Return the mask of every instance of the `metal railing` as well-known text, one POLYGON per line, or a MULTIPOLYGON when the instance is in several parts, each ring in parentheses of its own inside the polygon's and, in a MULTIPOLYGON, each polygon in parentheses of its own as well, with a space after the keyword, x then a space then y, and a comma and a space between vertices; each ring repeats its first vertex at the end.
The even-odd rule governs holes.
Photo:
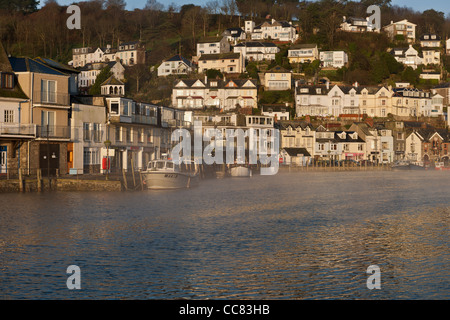
POLYGON ((37 126, 37 130, 36 137, 41 138, 49 138, 70 139, 71 135, 71 128, 68 126, 63 126, 45 125, 43 126, 37 126))
POLYGON ((70 104, 70 96, 68 92, 62 92, 40 91, 34 91, 33 102, 33 103, 37 104, 56 105, 60 105, 69 106, 70 104))

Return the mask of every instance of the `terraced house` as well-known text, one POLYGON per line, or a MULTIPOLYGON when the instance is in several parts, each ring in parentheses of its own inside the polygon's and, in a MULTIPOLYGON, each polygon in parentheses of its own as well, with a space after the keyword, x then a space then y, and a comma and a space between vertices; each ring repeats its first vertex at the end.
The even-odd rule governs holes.
POLYGON ((36 139, 27 144, 23 151, 27 156, 27 164, 26 168, 28 172, 34 172, 40 168, 45 176, 48 173, 52 175, 59 173, 64 174, 68 172, 68 145, 70 141, 69 112, 71 104, 69 91, 71 74, 65 73, 39 61, 29 58, 20 58, 10 57, 9 60, 20 85, 29 101, 22 104, 21 117, 22 122, 32 125, 36 125, 36 139))
POLYGON ((27 118, 22 117, 24 103, 28 103, 29 98, 22 89, 14 73, 3 47, 0 42, 0 175, 10 176, 18 174, 18 169, 27 168, 29 158, 27 156, 27 148, 32 140, 36 137, 36 125, 29 122, 27 118))
POLYGON ((175 82, 172 92, 172 106, 181 109, 202 109, 208 107, 213 107, 218 109, 229 110, 239 107, 246 108, 253 108, 257 106, 257 84, 256 80, 250 79, 235 79, 231 80, 209 79, 205 78, 204 80, 196 79, 180 79, 175 82))

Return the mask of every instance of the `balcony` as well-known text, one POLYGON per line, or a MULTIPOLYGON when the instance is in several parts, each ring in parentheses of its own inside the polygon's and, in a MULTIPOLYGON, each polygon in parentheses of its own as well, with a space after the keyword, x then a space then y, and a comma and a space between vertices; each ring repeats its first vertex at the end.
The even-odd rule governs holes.
POLYGON ((70 105, 70 96, 68 92, 56 92, 34 91, 33 99, 33 103, 48 106, 48 105, 52 106, 64 106, 69 107, 70 105))
POLYGON ((138 115, 134 114, 133 116, 132 114, 132 123, 142 124, 155 125, 157 124, 157 118, 155 117, 143 115, 138 115))
POLYGON ((49 126, 37 126, 36 138, 55 140, 55 139, 60 140, 70 140, 71 134, 71 128, 68 126, 56 126, 53 125, 49 126))
POLYGON ((0 137, 3 138, 29 138, 31 139, 36 137, 36 125, 32 124, 7 123, 0 123, 0 137))

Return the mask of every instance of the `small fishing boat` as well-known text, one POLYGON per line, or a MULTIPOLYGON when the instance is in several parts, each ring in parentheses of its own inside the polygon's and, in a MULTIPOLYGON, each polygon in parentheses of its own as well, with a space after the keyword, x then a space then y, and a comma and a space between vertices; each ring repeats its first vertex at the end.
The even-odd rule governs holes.
POLYGON ((425 167, 415 163, 405 160, 401 160, 393 163, 392 167, 391 165, 392 170, 423 170, 427 169, 425 167))
POLYGON ((199 173, 195 164, 196 163, 188 163, 184 162, 180 164, 177 164, 169 160, 153 160, 148 163, 147 170, 142 172, 143 182, 148 189, 174 189, 189 188, 198 184, 199 182, 199 173))

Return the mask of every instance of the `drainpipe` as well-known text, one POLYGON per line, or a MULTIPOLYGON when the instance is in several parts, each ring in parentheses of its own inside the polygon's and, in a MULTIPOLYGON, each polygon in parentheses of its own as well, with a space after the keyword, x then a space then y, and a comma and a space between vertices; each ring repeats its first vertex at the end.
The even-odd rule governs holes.
MULTIPOLYGON (((25 101, 20 101, 19 104, 18 113, 19 111, 19 135, 20 133, 21 117, 21 104, 24 103, 29 102, 29 100, 23 100, 25 101)), ((20 148, 19 146, 18 153, 18 172, 20 169, 20 148)))

